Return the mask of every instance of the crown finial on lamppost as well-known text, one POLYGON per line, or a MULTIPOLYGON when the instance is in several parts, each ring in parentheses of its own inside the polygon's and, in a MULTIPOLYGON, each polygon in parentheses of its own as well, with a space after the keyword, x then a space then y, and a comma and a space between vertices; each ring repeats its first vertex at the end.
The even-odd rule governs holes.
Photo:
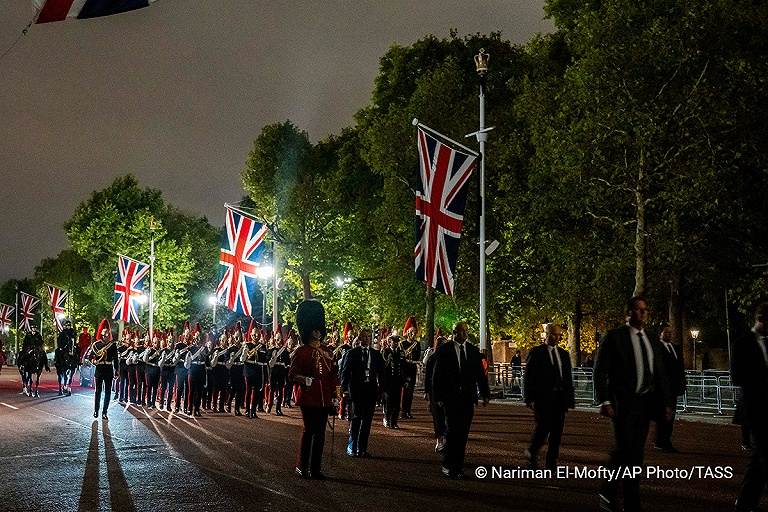
POLYGON ((488 70, 488 63, 490 55, 482 48, 481 48, 479 53, 474 57, 474 59, 476 66, 476 70, 479 76, 482 78, 485 76, 488 70))

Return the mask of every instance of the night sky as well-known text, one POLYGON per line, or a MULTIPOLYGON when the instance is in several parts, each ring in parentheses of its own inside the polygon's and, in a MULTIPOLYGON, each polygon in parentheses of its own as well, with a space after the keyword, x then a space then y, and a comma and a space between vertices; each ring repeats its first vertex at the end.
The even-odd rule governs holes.
MULTIPOLYGON (((369 104, 379 60, 392 44, 408 45, 425 36, 449 37, 452 27, 461 35, 497 32, 515 44, 524 44, 534 34, 553 30, 552 22, 543 18, 543 0, 493 0, 416 2, 396 0, 378 1, 363 0, 330 2, 217 0, 159 0, 148 8, 109 17, 34 25, 0 61, 0 282, 32 276, 34 267, 44 258, 55 256, 68 245, 62 224, 71 217, 76 206, 120 176, 133 172, 142 186, 161 189, 166 201, 186 211, 207 216, 213 225, 224 225, 223 203, 237 201, 244 195, 239 177, 252 143, 264 125, 290 120, 316 141, 353 124, 353 113, 369 104)), ((32 18, 31 0, 4 1, 0 21, 0 55, 9 48, 32 18)))

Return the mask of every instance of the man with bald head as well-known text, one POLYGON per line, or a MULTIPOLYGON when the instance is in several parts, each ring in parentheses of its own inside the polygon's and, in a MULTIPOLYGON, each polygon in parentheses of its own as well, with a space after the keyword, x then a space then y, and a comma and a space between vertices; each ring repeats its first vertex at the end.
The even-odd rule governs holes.
POLYGON ((483 407, 487 405, 490 399, 490 390, 478 348, 467 341, 468 337, 468 326, 466 322, 458 322, 453 328, 453 340, 438 347, 435 353, 432 375, 426 377, 432 379, 431 388, 435 406, 440 407, 444 414, 446 427, 445 432, 446 439, 442 471, 444 475, 453 478, 465 478, 463 467, 467 441, 474 413, 474 407, 478 402, 478 387, 482 398, 483 407))
POLYGON ((524 400, 527 406, 534 410, 535 427, 530 444, 525 454, 529 466, 534 470, 537 466, 537 454, 548 438, 548 447, 546 457, 546 469, 555 472, 557 459, 567 410, 575 407, 574 394, 570 360, 567 352, 558 346, 562 336, 562 327, 553 323, 547 323, 544 328, 545 338, 544 343, 532 349, 527 359, 524 381, 524 400))

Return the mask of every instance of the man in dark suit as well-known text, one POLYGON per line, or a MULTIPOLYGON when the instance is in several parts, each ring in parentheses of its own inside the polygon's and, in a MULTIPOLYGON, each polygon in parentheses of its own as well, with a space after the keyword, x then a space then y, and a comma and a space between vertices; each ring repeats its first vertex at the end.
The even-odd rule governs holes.
MULTIPOLYGON (((673 337, 673 332, 670 324, 663 323, 660 335, 660 340, 665 350, 663 352, 668 380, 672 388, 672 393, 674 397, 682 396, 686 389, 686 379, 684 366, 682 349, 677 345, 672 343, 673 337)), ((656 426, 656 435, 655 448, 670 453, 677 453, 680 451, 672 445, 671 439, 674 423, 674 408, 671 420, 662 417, 658 418, 656 426)))
POLYGON ((436 406, 441 407, 444 413, 446 428, 445 432, 446 442, 444 451, 443 474, 452 478, 464 478, 463 465, 467 441, 474 413, 474 407, 478 402, 478 387, 484 407, 490 401, 490 391, 478 348, 468 342, 468 326, 466 322, 458 322, 453 329, 453 340, 442 345, 436 351, 431 385, 432 395, 436 406))
MULTIPOLYGON (((384 388, 384 361, 380 352, 370 347, 372 335, 370 329, 362 329, 358 336, 359 346, 345 352, 342 362, 341 379, 340 385, 343 393, 348 396, 351 402, 349 441, 347 452, 349 456, 370 458, 371 454, 367 450, 368 442, 379 388, 384 388)), ((382 395, 386 401, 386 391, 382 395)))
POLYGON ((545 343, 532 349, 527 359, 524 381, 524 400, 527 406, 534 410, 535 427, 530 444, 525 454, 530 468, 537 468, 537 454, 548 437, 548 447, 546 457, 546 469, 553 471, 554 475, 567 409, 575 407, 574 392, 569 355, 565 350, 557 346, 562 337, 562 329, 558 324, 550 323, 545 325, 545 343))
POLYGON ((731 365, 731 372, 733 384, 742 388, 743 411, 754 441, 752 454, 745 471, 739 497, 736 503, 736 512, 758 510, 760 498, 767 481, 766 468, 768 464, 768 340, 768 303, 761 303, 756 310, 754 326, 749 333, 734 342, 731 365))
MULTIPOLYGON (((611 420, 614 439, 614 445, 611 451, 608 469, 615 470, 642 466, 645 442, 648 434, 650 421, 664 415, 667 420, 671 419, 675 400, 664 367, 664 350, 658 338, 644 330, 649 315, 645 298, 634 297, 628 301, 626 309, 627 325, 608 331, 601 341, 595 358, 594 369, 595 393, 600 406, 600 413, 611 420)), ((600 506, 603 510, 614 511, 618 510, 616 502, 619 481, 623 484, 623 506, 625 511, 641 511, 639 500, 639 479, 621 475, 623 477, 606 481, 600 494, 600 506)))

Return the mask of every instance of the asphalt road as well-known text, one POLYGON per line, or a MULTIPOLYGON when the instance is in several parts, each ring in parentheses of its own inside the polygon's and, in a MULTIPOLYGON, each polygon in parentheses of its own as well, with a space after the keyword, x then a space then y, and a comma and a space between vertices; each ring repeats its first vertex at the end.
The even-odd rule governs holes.
MULTIPOLYGON (((93 390, 76 387, 71 397, 58 397, 54 371, 43 375, 39 399, 22 395, 17 369, 5 366, 0 374, 0 511, 48 511, 221 510, 418 511, 437 509, 463 511, 485 510, 568 511, 597 510, 597 493, 603 480, 595 474, 573 474, 578 469, 596 470, 606 463, 610 434, 608 421, 592 410, 579 410, 568 413, 559 463, 570 471, 567 478, 521 478, 512 473, 498 475, 498 468, 513 470, 524 464, 523 453, 533 428, 532 412, 519 404, 493 402, 486 408, 477 408, 467 452, 467 480, 450 480, 440 474, 440 458, 435 454, 429 414, 423 400, 415 400, 414 419, 400 421, 401 430, 386 430, 381 424, 381 410, 376 413, 369 450, 376 458, 360 459, 345 456, 347 421, 335 420, 336 431, 327 433, 323 468, 327 481, 301 480, 293 474, 301 422, 298 408, 284 409, 285 417, 262 414, 255 419, 211 412, 195 418, 111 402, 108 421, 93 420, 93 390), (481 467, 489 471, 485 479, 474 476, 481 467)), ((647 446, 644 473, 658 468, 666 472, 663 478, 657 473, 642 479, 641 494, 645 510, 716 512, 732 510, 748 455, 740 450, 739 429, 721 418, 702 421, 688 416, 676 422, 673 439, 682 454, 666 454, 647 446), (707 474, 719 467, 732 468, 732 476, 707 474)))

